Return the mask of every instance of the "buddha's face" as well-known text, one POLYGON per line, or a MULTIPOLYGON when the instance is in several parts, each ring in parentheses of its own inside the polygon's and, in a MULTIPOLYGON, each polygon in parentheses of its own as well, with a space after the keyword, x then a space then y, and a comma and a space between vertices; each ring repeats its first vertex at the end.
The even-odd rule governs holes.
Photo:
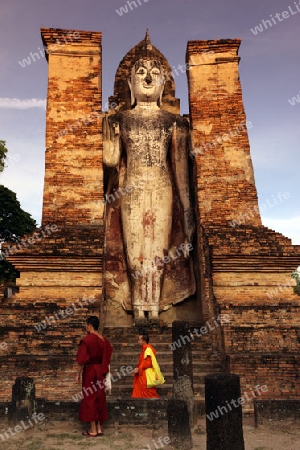
POLYGON ((157 102, 160 98, 162 94, 164 87, 164 78, 162 72, 162 68, 159 62, 155 60, 145 60, 141 59, 136 62, 132 70, 131 77, 131 82, 128 82, 132 93, 132 97, 136 99, 137 102, 157 102))

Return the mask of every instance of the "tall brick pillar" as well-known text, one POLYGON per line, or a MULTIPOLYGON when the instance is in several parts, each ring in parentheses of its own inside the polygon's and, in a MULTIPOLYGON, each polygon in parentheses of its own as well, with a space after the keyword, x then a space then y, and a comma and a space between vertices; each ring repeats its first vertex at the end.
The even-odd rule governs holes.
POLYGON ((102 100, 101 81, 101 73, 102 69, 101 60, 101 32, 94 32, 44 28, 41 32, 48 59, 48 84, 46 130, 46 162, 42 225, 49 223, 62 224, 66 226, 79 225, 94 225, 99 224, 103 217, 103 181, 101 139, 101 104, 102 100))
POLYGON ((239 78, 238 67, 239 57, 237 56, 240 43, 239 39, 228 40, 188 41, 186 59, 189 68, 187 72, 189 88, 189 99, 191 124, 193 132, 194 152, 196 160, 195 169, 196 193, 201 225, 225 225, 230 221, 245 213, 249 215, 251 225, 257 226, 261 225, 254 177, 247 132, 247 125, 252 126, 246 119, 242 98, 242 92, 239 78))
POLYGON ((13 368, 11 373, 8 369, 0 387, 1 392, 8 391, 11 380, 18 376, 34 379, 37 397, 70 401, 71 392, 77 392, 78 387, 70 385, 70 380, 74 378, 74 355, 83 333, 86 319, 91 315, 100 315, 102 327, 104 323, 102 295, 103 253, 103 184, 101 126, 101 33, 96 32, 43 28, 41 32, 48 62, 48 87, 47 100, 45 173, 42 224, 41 228, 25 238, 25 244, 11 254, 10 261, 20 272, 20 278, 16 281, 20 291, 7 302, 1 313, 1 322, 8 336, 13 336, 19 351, 9 350, 17 355, 10 363, 13 368))
MULTIPOLYGON (((226 40, 188 41, 186 56, 189 97, 190 118, 192 133, 194 161, 194 184, 196 204, 199 272, 197 292, 201 298, 203 316, 207 320, 217 317, 219 312, 213 300, 213 279, 209 244, 207 240, 208 234, 217 228, 219 233, 221 228, 228 228, 229 234, 233 229, 229 224, 240 216, 249 218, 246 223, 255 226, 262 226, 258 206, 258 202, 247 131, 247 127, 252 126, 246 119, 242 98, 242 92, 239 78, 238 65, 239 61, 238 52, 240 44, 240 39, 226 40)), ((217 329, 216 338, 220 343, 220 337, 217 329)))
POLYGON ((190 117, 193 139, 195 160, 193 166, 197 221, 197 252, 198 262, 197 293, 200 298, 203 316, 206 321, 211 321, 220 314, 228 314, 229 322, 216 327, 210 334, 220 359, 226 362, 226 369, 240 376, 243 392, 257 385, 268 385, 268 392, 259 395, 271 398, 294 398, 300 394, 298 378, 299 351, 297 351, 296 334, 299 330, 299 318, 300 302, 291 285, 291 273, 300 262, 300 247, 291 245, 291 240, 265 227, 261 224, 247 132, 251 125, 246 119, 238 70, 240 39, 226 40, 192 41, 188 43, 186 56, 189 91, 190 117))

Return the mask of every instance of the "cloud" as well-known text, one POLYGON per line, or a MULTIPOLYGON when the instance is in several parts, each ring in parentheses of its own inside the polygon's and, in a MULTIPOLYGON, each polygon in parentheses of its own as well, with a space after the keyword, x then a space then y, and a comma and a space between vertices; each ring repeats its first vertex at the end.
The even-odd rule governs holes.
POLYGON ((0 98, 0 108, 7 109, 7 108, 18 109, 40 108, 46 109, 46 99, 27 99, 7 98, 0 98))

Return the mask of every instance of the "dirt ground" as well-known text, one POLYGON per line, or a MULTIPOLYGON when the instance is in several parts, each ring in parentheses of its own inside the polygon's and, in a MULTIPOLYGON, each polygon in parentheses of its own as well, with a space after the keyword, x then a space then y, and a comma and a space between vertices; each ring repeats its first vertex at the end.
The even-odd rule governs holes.
MULTIPOLYGON (((34 427, 11 436, 8 430, 11 424, 4 420, 0 420, 0 450, 69 450, 80 449, 99 450, 142 450, 173 449, 172 445, 167 445, 167 424, 154 430, 138 426, 130 427, 108 423, 103 426, 104 436, 93 438, 84 437, 81 433, 84 429, 81 423, 74 421, 49 421, 39 423, 34 427), (6 430, 5 441, 1 438, 6 430)), ((271 422, 256 429, 253 418, 244 418, 244 438, 246 450, 300 450, 300 422, 271 422)), ((192 433, 193 443, 193 449, 206 450, 205 418, 201 418, 192 433)))

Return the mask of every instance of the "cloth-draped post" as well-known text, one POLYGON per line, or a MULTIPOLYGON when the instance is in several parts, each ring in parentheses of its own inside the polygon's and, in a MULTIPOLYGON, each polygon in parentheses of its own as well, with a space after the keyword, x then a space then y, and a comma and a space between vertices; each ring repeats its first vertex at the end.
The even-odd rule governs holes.
POLYGON ((79 348, 77 354, 77 364, 84 365, 82 375, 82 393, 83 397, 81 401, 79 412, 79 421, 86 422, 99 421, 101 424, 108 419, 108 415, 106 402, 105 385, 104 383, 105 375, 109 370, 109 366, 112 353, 112 347, 109 341, 105 338, 102 339, 93 333, 89 333, 85 338, 80 341, 79 348))
POLYGON ((151 388, 147 388, 146 369, 152 367, 152 361, 150 355, 144 358, 144 354, 147 348, 151 348, 155 356, 157 352, 151 344, 145 344, 142 348, 137 367, 139 370, 138 374, 135 374, 134 379, 133 387, 132 398, 159 398, 155 387, 151 388))

